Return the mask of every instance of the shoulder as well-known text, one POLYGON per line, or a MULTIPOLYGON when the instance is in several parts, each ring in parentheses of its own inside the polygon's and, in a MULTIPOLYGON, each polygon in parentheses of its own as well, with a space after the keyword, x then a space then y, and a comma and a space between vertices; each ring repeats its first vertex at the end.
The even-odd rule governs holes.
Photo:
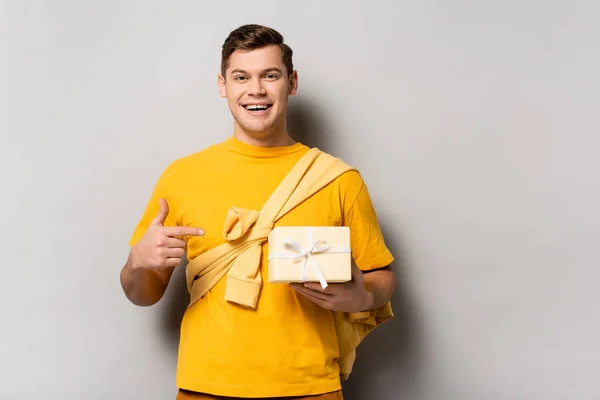
POLYGON ((343 174, 338 178, 338 183, 341 189, 348 190, 354 190, 358 191, 364 184, 364 180, 359 170, 354 168, 349 170, 343 174))
POLYGON ((341 203, 345 214, 351 209, 362 191, 365 184, 363 179, 359 171, 354 169, 343 174, 338 178, 337 183, 341 203))
POLYGON ((335 180, 335 184, 336 184, 342 189, 347 189, 360 188, 364 183, 363 179, 358 169, 341 158, 333 155, 329 153, 321 151, 321 157, 328 159, 331 163, 343 168, 344 172, 335 180))
POLYGON ((166 165, 161 175, 161 179, 172 180, 186 179, 191 176, 197 177, 202 175, 201 172, 214 165, 216 160, 220 159, 223 154, 223 148, 222 143, 211 145, 203 149, 180 157, 175 159, 166 165))
POLYGON ((350 207, 354 202, 365 185, 363 178, 359 170, 355 167, 349 164, 344 160, 331 154, 321 151, 320 156, 327 159, 331 163, 344 172, 341 173, 332 183, 333 189, 339 193, 340 199, 345 208, 350 207))

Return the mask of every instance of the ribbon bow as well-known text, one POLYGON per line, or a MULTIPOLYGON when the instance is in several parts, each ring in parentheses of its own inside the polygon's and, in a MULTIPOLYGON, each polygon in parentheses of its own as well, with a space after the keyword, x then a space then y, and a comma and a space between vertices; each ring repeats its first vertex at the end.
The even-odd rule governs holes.
POLYGON ((321 240, 314 242, 310 248, 303 248, 301 244, 298 241, 289 239, 284 241, 283 246, 288 250, 298 253, 297 255, 290 257, 292 260, 297 261, 302 260, 301 272, 303 281, 307 279, 306 266, 307 260, 310 260, 314 271, 316 274, 323 289, 325 289, 328 285, 325 277, 320 267, 313 257, 313 254, 326 252, 331 248, 327 241, 321 240))

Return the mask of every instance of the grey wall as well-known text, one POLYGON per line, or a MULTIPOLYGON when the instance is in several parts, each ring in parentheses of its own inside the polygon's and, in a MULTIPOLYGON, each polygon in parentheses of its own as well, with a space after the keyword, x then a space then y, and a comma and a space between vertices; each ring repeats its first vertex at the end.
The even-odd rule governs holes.
POLYGON ((390 246, 398 257, 399 288, 393 303, 398 316, 367 339, 359 352, 359 362, 345 392, 349 400, 583 400, 600 399, 600 315, 598 304, 600 218, 599 103, 599 3, 595 1, 437 1, 299 2, 101 1, 4 1, 0 2, 0 165, 1 169, 0 224, 1 268, 0 399, 173 399, 178 324, 187 300, 180 269, 161 304, 143 309, 130 305, 120 291, 118 273, 128 253, 127 242, 158 175, 168 162, 231 135, 231 116, 215 85, 221 44, 228 32, 244 22, 264 23, 281 30, 295 51, 300 78, 300 93, 292 102, 290 119, 293 133, 360 168, 369 185, 390 246))

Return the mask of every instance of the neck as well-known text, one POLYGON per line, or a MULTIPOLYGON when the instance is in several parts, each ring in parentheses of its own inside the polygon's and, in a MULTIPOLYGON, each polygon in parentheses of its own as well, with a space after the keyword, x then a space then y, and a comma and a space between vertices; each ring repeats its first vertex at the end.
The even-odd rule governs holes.
POLYGON ((269 132, 249 133, 236 123, 234 129, 234 137, 240 141, 247 144, 259 147, 274 147, 289 146, 296 143, 288 134, 285 126, 281 127, 273 127, 276 128, 269 132))

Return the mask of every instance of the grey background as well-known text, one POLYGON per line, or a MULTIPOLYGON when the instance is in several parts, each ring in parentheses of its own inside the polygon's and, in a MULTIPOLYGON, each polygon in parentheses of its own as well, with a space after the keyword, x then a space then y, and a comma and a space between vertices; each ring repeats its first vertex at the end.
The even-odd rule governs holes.
POLYGON ((399 289, 393 301, 397 317, 370 336, 361 347, 355 372, 346 384, 346 399, 505 400, 600 400, 599 241, 600 237, 599 82, 600 3, 596 1, 390 1, 346 2, 56 1, 1 1, 0 5, 0 166, 2 170, 0 209, 1 282, 0 399, 173 399, 179 321, 187 300, 180 268, 165 298, 153 308, 136 308, 123 297, 117 275, 128 254, 128 240, 158 176, 168 162, 230 136, 232 125, 226 102, 219 97, 216 84, 221 44, 228 32, 243 23, 256 22, 279 28, 293 49, 300 78, 299 95, 291 100, 290 125, 297 137, 341 157, 361 170, 368 184, 389 245, 398 257, 399 289))

